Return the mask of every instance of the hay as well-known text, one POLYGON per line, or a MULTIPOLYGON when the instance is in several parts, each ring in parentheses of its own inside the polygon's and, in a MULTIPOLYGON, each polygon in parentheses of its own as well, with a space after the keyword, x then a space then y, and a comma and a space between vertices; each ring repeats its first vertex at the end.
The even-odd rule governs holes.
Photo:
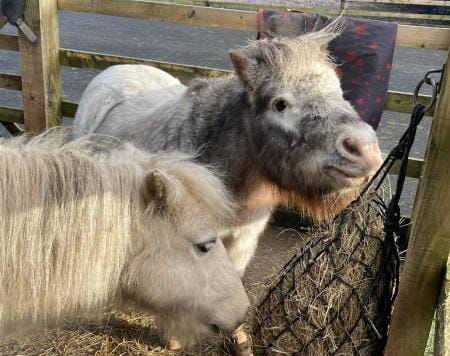
MULTIPOLYGON (((40 329, 24 337, 9 340, 1 344, 0 349, 1 355, 97 355, 157 355, 163 350, 158 345, 158 335, 153 323, 153 319, 131 311, 127 313, 112 312, 106 315, 104 319, 95 321, 77 320, 66 324, 60 329, 40 329)), ((166 355, 173 355, 167 351, 166 355)))
MULTIPOLYGON (((170 356, 179 355, 180 353, 169 351, 162 346, 153 318, 131 310, 126 312, 113 312, 106 314, 103 319, 94 321, 80 320, 67 323, 59 329, 41 329, 24 337, 7 340, 0 344, 0 355, 40 355, 44 356, 63 355, 94 355, 98 356, 121 355, 152 355, 170 356)), ((223 354, 224 338, 218 336, 203 340, 192 349, 184 351, 183 355, 190 355, 223 354)))
POLYGON ((384 207, 379 199, 370 201, 366 199, 350 206, 330 224, 311 230, 311 240, 286 264, 260 304, 254 320, 254 347, 257 354, 272 354, 276 353, 310 355, 378 355, 382 353, 390 317, 391 301, 395 286, 398 263, 395 246, 384 242, 384 207))

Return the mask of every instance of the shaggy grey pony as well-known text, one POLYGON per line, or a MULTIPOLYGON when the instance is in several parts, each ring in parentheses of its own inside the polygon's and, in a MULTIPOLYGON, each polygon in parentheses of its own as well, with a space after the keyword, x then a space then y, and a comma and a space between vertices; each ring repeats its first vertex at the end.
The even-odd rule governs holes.
POLYGON ((327 29, 294 38, 268 39, 252 43, 246 47, 229 51, 236 74, 220 79, 196 79, 187 87, 168 74, 154 68, 137 65, 113 66, 94 78, 83 94, 75 120, 73 133, 75 137, 94 132, 112 135, 131 142, 151 152, 180 150, 189 153, 197 153, 199 162, 215 166, 219 171, 225 184, 238 201, 241 209, 238 220, 223 231, 225 245, 236 269, 242 274, 256 248, 258 239, 275 207, 280 204, 294 206, 318 220, 330 218, 352 200, 361 186, 382 162, 376 135, 372 128, 361 120, 349 102, 344 99, 335 65, 327 53, 327 44, 336 35, 327 29))

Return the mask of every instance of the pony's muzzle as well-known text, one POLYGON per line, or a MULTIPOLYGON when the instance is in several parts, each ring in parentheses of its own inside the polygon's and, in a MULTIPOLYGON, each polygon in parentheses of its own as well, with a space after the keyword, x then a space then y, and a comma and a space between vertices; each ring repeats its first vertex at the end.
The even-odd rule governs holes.
POLYGON ((250 305, 247 295, 245 295, 245 299, 241 300, 239 304, 227 310, 227 314, 221 323, 217 323, 211 324, 211 329, 214 333, 220 331, 226 334, 231 334, 239 327, 243 324, 247 315, 250 305))
POLYGON ((359 176, 368 175, 378 169, 382 162, 381 153, 376 135, 372 128, 365 123, 353 128, 340 135, 336 143, 337 152, 352 165, 347 173, 351 175, 359 176))

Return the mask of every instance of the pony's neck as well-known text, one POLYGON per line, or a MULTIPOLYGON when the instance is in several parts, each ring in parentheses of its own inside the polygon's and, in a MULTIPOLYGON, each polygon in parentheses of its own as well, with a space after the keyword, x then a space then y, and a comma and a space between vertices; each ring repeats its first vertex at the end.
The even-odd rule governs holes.
POLYGON ((275 184, 271 182, 264 175, 254 152, 250 124, 256 115, 247 92, 243 87, 238 77, 233 76, 227 78, 211 80, 203 83, 205 87, 197 93, 193 85, 192 107, 191 115, 196 119, 192 120, 199 125, 195 130, 197 137, 197 146, 200 151, 200 161, 218 167, 224 175, 224 180, 227 186, 245 209, 256 210, 264 212, 271 211, 281 200, 279 192, 275 184))
POLYGON ((211 164, 222 170, 230 184, 234 186, 233 181, 240 180, 249 169, 253 170, 255 162, 251 149, 251 133, 248 125, 253 115, 253 109, 247 94, 237 77, 229 77, 227 78, 211 80, 203 90, 194 93, 191 98, 190 124, 192 131, 193 146, 201 153, 199 160, 205 163, 211 164))

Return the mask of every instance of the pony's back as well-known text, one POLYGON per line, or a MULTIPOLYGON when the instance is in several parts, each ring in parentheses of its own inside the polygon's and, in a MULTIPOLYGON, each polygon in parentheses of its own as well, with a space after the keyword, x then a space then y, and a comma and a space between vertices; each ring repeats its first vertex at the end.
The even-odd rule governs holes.
POLYGON ((129 125, 142 116, 143 111, 151 111, 162 105, 169 108, 171 104, 163 105, 172 99, 180 97, 184 92, 186 87, 177 79, 169 74, 159 69, 144 65, 115 65, 103 71, 90 82, 81 98, 75 118, 72 134, 75 139, 87 134, 105 132, 109 134, 111 129, 122 124, 125 117, 129 125))

